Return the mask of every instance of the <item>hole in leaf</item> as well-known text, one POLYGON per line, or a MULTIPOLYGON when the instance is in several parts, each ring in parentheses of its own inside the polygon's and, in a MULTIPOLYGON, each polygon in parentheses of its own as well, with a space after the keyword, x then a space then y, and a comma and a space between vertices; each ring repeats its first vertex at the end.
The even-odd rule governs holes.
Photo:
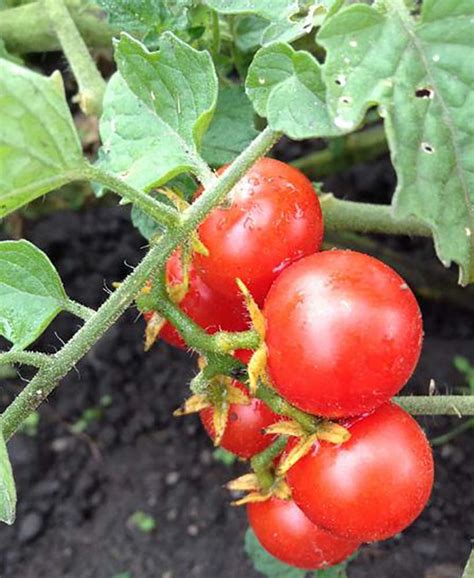
POLYGON ((425 87, 418 89, 415 92, 415 96, 418 98, 429 98, 429 99, 433 98, 434 94, 433 90, 429 88, 425 87))
POLYGON ((421 145, 422 150, 426 153, 431 154, 435 152, 435 149, 429 143, 423 142, 421 145))

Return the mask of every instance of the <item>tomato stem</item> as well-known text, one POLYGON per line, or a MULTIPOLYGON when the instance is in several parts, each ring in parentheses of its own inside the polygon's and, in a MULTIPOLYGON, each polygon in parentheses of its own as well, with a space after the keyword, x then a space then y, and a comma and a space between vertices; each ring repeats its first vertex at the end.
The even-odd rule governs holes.
MULTIPOLYGON (((222 176, 214 179, 212 183, 194 203, 185 212, 179 226, 171 228, 149 251, 142 261, 118 288, 86 322, 70 340, 54 355, 50 356, 48 363, 41 367, 32 380, 6 409, 1 417, 0 424, 4 438, 8 440, 29 415, 55 388, 61 378, 65 376, 134 301, 149 278, 164 270, 167 261, 172 252, 190 236, 204 218, 217 206, 252 165, 271 148, 281 135, 266 127, 237 158, 222 176)), ((126 190, 136 196, 137 191, 113 176, 108 175, 120 191, 126 190)), ((89 176, 96 174, 94 167, 90 167, 89 176)), ((216 336, 207 336, 211 343, 216 336)), ((137 195, 143 201, 143 195, 137 195)))
POLYGON ((63 0, 43 0, 48 15, 50 24, 58 38, 79 86, 79 93, 78 97, 80 106, 85 114, 100 116, 102 109, 102 102, 105 91, 106 84, 97 68, 95 63, 69 12, 63 0))
POLYGON ((317 431, 317 427, 321 420, 317 417, 309 414, 295 407, 281 397, 270 387, 260 382, 255 396, 263 401, 276 413, 290 418, 296 421, 309 433, 314 433, 317 431))
POLYGON ((47 364, 51 358, 51 356, 44 353, 32 351, 8 351, 0 354, 0 366, 6 364, 15 364, 28 365, 34 367, 40 368, 47 364))
POLYGON ((251 460, 251 466, 259 481, 260 490, 264 492, 268 491, 272 486, 275 480, 273 463, 275 459, 285 448, 287 441, 287 436, 279 436, 273 443, 260 453, 255 455, 251 460))
POLYGON ((394 398, 394 401, 404 409, 414 415, 457 415, 458 417, 474 415, 474 395, 435 395, 431 396, 406 396, 394 398))
POLYGON ((98 166, 87 164, 84 170, 84 178, 99 183, 134 204, 157 222, 165 225, 170 228, 176 228, 179 226, 180 218, 179 212, 174 208, 155 199, 150 195, 139 190, 133 187, 118 177, 101 169, 98 166))
POLYGON ((341 200, 329 193, 319 196, 323 213, 325 229, 329 231, 347 231, 367 233, 376 233, 400 235, 432 236, 429 227, 414 217, 407 217, 403 219, 398 219, 394 217, 392 206, 341 200))

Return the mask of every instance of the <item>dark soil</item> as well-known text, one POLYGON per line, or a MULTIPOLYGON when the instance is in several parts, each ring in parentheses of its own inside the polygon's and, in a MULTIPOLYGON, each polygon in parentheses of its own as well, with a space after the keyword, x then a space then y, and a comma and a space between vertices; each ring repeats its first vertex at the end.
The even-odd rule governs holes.
MULTIPOLYGON (((102 339, 41 408, 37 435, 17 434, 8 445, 18 487, 18 516, 14 527, 0 527, 0 578, 111 578, 128 571, 131 578, 258 578, 243 550, 243 537, 246 527, 245 510, 228 507, 229 497, 222 484, 245 470, 241 463, 228 467, 214 460, 211 446, 196 417, 176 419, 170 416, 185 396, 195 363, 191 356, 161 344, 145 355, 142 346, 143 323, 132 309, 102 339), (100 407, 106 395, 112 400, 82 434, 71 430, 86 409, 100 407), (156 519, 156 530, 145 534, 130 523, 131 514, 140 510, 156 519)), ((436 486, 429 506, 416 523, 396 539, 364 547, 349 569, 349 578, 460 578, 474 531, 474 448, 471 431, 436 449, 436 486)), ((90 306, 99 306, 113 282, 122 279, 143 254, 143 240, 131 226, 126 208, 98 208, 84 213, 59 212, 27 227, 24 235, 46 251, 58 269, 70 296, 90 306)), ((431 377, 442 394, 463 382, 451 361, 456 353, 474 360, 472 319, 460 308, 423 303, 427 335, 421 363, 407 391, 425 394, 431 377)), ((66 314, 60 316, 36 346, 51 353, 76 330, 77 321, 66 314)), ((424 418, 420 421, 431 437, 444 433, 458 423, 457 418, 424 418)), ((29 373, 24 369, 18 379, 2 382, 0 402, 3 406, 19 390, 29 373)))

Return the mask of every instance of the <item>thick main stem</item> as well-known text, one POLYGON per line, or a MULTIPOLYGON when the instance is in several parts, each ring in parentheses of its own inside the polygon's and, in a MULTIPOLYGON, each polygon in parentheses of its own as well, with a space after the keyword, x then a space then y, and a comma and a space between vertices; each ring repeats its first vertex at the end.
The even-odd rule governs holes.
POLYGON ((320 195, 320 200, 323 213, 325 228, 330 231, 345 231, 402 235, 431 236, 430 228, 417 219, 408 217, 403 219, 394 218, 393 209, 390 205, 381 205, 343 200, 338 199, 331 194, 320 195))
POLYGON ((245 173, 276 141, 281 135, 267 128, 241 153, 224 175, 215 181, 186 212, 181 226, 168 232, 157 244, 153 246, 142 261, 120 286, 62 349, 52 357, 48 366, 41 368, 32 380, 3 413, 0 424, 4 438, 8 440, 27 416, 54 390, 58 383, 131 304, 152 273, 164 267, 167 259, 174 249, 185 240, 214 207, 218 204, 245 173))
POLYGON ((63 0, 43 0, 49 17, 50 23, 56 33, 79 86, 79 103, 84 113, 90 115, 100 115, 102 108, 102 102, 106 86, 105 82, 97 68, 94 61, 69 12, 63 0))
POLYGON ((474 415, 474 395, 438 395, 434 396, 404 396, 394 398, 394 401, 404 409, 414 415, 446 415, 467 416, 474 415))

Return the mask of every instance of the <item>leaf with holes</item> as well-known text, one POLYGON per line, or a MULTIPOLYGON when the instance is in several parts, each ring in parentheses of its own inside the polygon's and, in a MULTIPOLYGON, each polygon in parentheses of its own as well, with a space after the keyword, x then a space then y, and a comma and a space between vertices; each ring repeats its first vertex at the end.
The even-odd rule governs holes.
POLYGON ((58 313, 64 308, 68 300, 59 275, 47 256, 27 240, 0 242, 0 334, 13 343, 13 350, 24 349, 40 335, 58 313))
POLYGON ((220 88, 215 114, 208 131, 203 139, 202 154, 206 161, 213 166, 220 166, 233 161, 238 154, 246 148, 259 132, 255 129, 253 108, 242 87, 238 85, 224 86, 220 88))
POLYGON ((12 471, 11 464, 9 459, 5 441, 0 430, 0 521, 4 522, 10 525, 14 522, 15 518, 16 504, 16 489, 12 471))
POLYGON ((464 285, 474 280, 474 228, 473 215, 474 189, 474 78, 471 59, 465 55, 474 49, 474 3, 470 0, 424 0, 420 19, 413 18, 406 9, 403 0, 379 2, 376 6, 357 4, 341 10, 326 21, 316 39, 328 50, 323 74, 328 88, 327 101, 338 126, 355 127, 361 123, 367 109, 374 104, 380 105, 398 181, 393 203, 395 215, 402 218, 411 215, 418 217, 432 229, 438 256, 447 266, 454 260, 461 268, 460 280, 464 285))
POLYGON ((46 193, 80 177, 83 171, 84 163, 81 146, 64 95, 64 90, 61 77, 58 72, 47 78, 0 57, 0 218, 46 193))
POLYGON ((217 101, 217 80, 212 61, 208 53, 196 51, 169 32, 160 38, 160 51, 150 53, 144 46, 127 35, 123 35, 117 45, 116 58, 120 73, 113 76, 108 85, 104 101, 104 112, 100 126, 102 142, 100 165, 136 187, 146 189, 161 185, 178 174, 189 171, 199 175, 206 171, 206 166, 198 152, 204 134, 209 126, 217 101))
POLYGON ((246 91, 258 114, 267 118, 269 124, 274 130, 283 132, 294 139, 300 139, 323 136, 336 136, 341 134, 345 127, 335 126, 326 104, 326 88, 321 75, 321 67, 314 57, 306 51, 296 51, 287 44, 281 43, 262 48, 257 52, 249 69, 246 81, 246 91))

